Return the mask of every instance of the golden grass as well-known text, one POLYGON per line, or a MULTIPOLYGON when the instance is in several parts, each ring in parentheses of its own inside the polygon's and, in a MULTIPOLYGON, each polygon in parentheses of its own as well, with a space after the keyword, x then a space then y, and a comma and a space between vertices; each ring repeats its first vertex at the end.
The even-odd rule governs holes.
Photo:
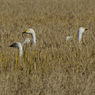
POLYGON ((76 0, 46 0, 15 0, 5 0, 7 1, 1 0, 0 4, 0 95, 95 95, 95 49, 94 51, 95 43, 94 45, 95 39, 95 11, 94 13, 95 7, 94 0, 76 0), (10 48, 9 45, 15 42, 23 42, 25 37, 29 37, 32 41, 31 36, 32 35, 26 35, 22 36, 22 32, 29 28, 33 28, 36 33, 37 39, 37 46, 33 48, 32 44, 26 45, 25 44, 23 52, 23 56, 20 60, 17 49, 13 48, 10 48), (80 46, 77 42, 77 34, 78 28, 81 26, 88 28, 88 31, 83 34, 82 44, 80 46), (67 35, 71 35, 74 36, 74 40, 68 42, 67 43, 65 39, 67 35))

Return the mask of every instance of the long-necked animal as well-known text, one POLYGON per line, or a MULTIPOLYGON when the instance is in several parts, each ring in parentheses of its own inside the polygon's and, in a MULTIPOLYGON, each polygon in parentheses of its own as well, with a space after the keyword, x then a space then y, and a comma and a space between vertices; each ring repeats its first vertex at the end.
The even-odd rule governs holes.
MULTIPOLYGON (((78 43, 80 43, 82 39, 82 35, 87 29, 83 27, 80 27, 78 30, 78 43)), ((67 41, 73 38, 73 36, 67 36, 66 38, 66 42, 67 41)))
POLYGON ((86 28, 80 27, 78 31, 78 42, 80 43, 82 39, 82 35, 84 32, 84 31, 88 30, 86 28))
POLYGON ((28 38, 26 38, 23 43, 17 42, 16 42, 9 46, 9 47, 13 47, 18 48, 20 58, 21 56, 22 58, 23 50, 23 45, 30 42, 30 39, 28 38))
POLYGON ((23 34, 27 33, 25 34, 31 34, 32 36, 32 41, 35 46, 36 44, 36 35, 33 29, 28 29, 24 32, 21 33, 23 34))

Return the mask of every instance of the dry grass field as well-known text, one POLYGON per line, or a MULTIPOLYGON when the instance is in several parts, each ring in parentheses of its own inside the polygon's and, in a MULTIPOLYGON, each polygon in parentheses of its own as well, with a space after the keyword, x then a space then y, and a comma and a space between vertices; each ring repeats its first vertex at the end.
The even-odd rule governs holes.
POLYGON ((0 0, 0 95, 95 95, 95 5, 94 0, 0 0), (16 48, 12 48, 8 47, 15 42, 23 42, 26 37, 31 39, 31 43, 26 45, 24 45, 23 55, 24 56, 20 59, 18 55, 18 51, 16 48), (37 40, 37 44, 35 48, 32 44, 32 40, 31 35, 26 34, 22 36, 22 32, 29 28, 33 28, 36 33, 37 40), (78 29, 81 25, 82 26, 88 29, 88 30, 83 33, 82 45, 77 42, 77 35, 78 29), (67 35, 71 35, 74 36, 74 40, 71 40, 67 42, 65 41, 67 35))

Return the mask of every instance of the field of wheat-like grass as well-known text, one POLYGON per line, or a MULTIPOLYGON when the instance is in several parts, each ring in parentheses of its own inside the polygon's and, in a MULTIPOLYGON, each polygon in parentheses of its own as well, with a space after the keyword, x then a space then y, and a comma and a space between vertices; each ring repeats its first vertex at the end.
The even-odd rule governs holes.
POLYGON ((0 3, 0 95, 95 95, 95 7, 94 0, 1 0, 0 3), (16 48, 12 48, 8 46, 12 44, 15 42, 23 42, 25 38, 29 38, 31 39, 31 43, 24 45, 23 50, 23 55, 21 59, 19 58, 18 51, 16 48), (36 34, 37 42, 36 46, 32 46, 32 39, 31 35, 27 34, 22 35, 22 32, 28 29, 29 28, 35 29, 34 30, 36 34), (78 34, 78 28, 82 26, 88 29, 88 30, 83 33, 82 42, 80 45, 77 40, 78 34), (73 40, 67 41, 66 40, 66 36, 69 36, 67 35, 73 36, 73 40))

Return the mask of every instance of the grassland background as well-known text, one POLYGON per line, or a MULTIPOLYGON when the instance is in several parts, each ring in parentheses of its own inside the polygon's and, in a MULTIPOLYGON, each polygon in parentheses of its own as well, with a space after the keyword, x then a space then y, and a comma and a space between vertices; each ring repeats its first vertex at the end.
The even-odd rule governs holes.
POLYGON ((95 5, 94 0, 0 0, 0 95, 95 95, 95 5), (32 47, 32 43, 28 45, 25 45, 24 48, 23 56, 21 60, 19 58, 17 49, 7 47, 11 44, 15 42, 23 42, 23 40, 27 37, 28 37, 32 40, 30 35, 23 35, 22 37, 22 32, 29 28, 33 28, 35 30, 37 38, 37 43, 36 47, 32 47), (83 34, 82 44, 80 46, 77 42, 77 34, 78 28, 81 26, 85 27, 89 30, 83 34), (65 39, 67 35, 71 35, 74 36, 74 40, 67 42, 66 43, 65 39))

